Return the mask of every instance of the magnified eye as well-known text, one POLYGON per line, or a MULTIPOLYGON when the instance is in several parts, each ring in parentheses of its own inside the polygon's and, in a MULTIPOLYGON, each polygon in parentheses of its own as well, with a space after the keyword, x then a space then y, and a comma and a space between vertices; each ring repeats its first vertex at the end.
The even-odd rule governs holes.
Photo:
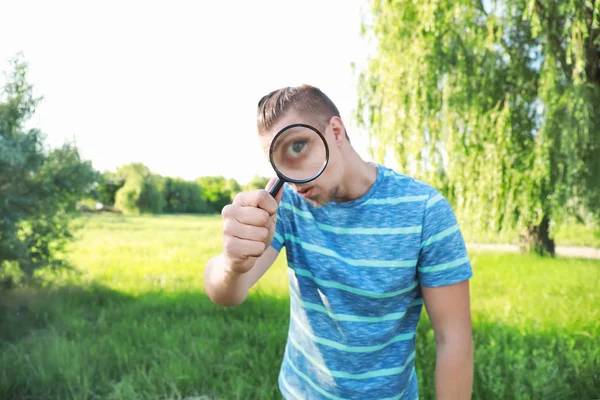
POLYGON ((306 146, 307 142, 306 140, 299 140, 292 142, 288 147, 288 154, 293 157, 297 156, 303 151, 306 146))

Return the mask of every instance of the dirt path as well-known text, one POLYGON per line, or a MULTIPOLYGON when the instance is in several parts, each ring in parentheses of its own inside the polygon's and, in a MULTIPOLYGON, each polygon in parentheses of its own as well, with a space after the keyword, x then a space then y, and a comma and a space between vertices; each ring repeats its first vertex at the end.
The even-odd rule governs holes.
MULTIPOLYGON (((600 249, 598 248, 573 246, 556 246, 556 252, 557 256, 564 257, 576 257, 594 259, 600 259, 600 249)), ((520 252, 518 245, 506 244, 491 244, 467 243, 468 249, 484 251, 520 252)))

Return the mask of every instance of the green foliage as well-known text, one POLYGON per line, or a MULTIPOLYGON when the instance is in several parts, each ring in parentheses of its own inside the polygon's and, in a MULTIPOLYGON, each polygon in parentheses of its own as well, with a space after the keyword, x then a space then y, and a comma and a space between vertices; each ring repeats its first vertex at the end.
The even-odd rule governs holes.
POLYGON ((150 171, 148 167, 140 163, 133 163, 119 167, 116 173, 106 173, 95 192, 109 199, 112 191, 118 186, 114 196, 114 203, 116 208, 126 214, 150 213, 154 214, 169 213, 196 213, 200 214, 220 212, 223 207, 231 202, 234 196, 243 189, 236 180, 222 177, 205 177, 199 178, 195 181, 187 181, 180 178, 164 177, 150 171))
POLYGON ((258 175, 255 175, 243 188, 244 191, 250 191, 260 189, 265 189, 265 188, 268 183, 270 179, 270 178, 266 177, 262 177, 258 175))
POLYGON ((62 257, 62 252, 72 236, 70 222, 76 211, 76 203, 90 192, 97 175, 89 162, 81 160, 78 150, 73 144, 67 143, 57 149, 44 148, 44 136, 37 130, 24 131, 23 124, 34 112, 41 98, 34 97, 32 86, 27 83, 27 64, 18 57, 12 61, 13 73, 9 75, 0 100, 0 217, 0 274, 4 274, 7 268, 18 269, 28 282, 32 279, 36 270, 43 268, 56 269, 69 266, 62 257))
POLYGON ((242 189, 238 182, 231 178, 227 179, 221 176, 207 176, 196 179, 196 181, 202 188, 205 197, 214 211, 220 213, 223 208, 226 205, 231 203, 236 194, 242 191, 242 189))
POLYGON ((213 211, 207 200, 204 196, 202 189, 199 184, 178 178, 169 178, 165 179, 165 188, 166 206, 164 211, 168 213, 208 213, 213 211))
POLYGON ((134 163, 121 166, 112 177, 113 187, 119 184, 118 182, 124 182, 115 195, 115 207, 126 214, 150 213, 154 214, 169 213, 218 213, 225 205, 230 203, 235 195, 243 189, 234 179, 226 179, 222 177, 205 177, 199 178, 195 181, 187 181, 180 178, 165 177, 151 172, 148 167, 140 163, 134 163))
POLYGON ((115 206, 115 199, 117 191, 125 185, 125 179, 119 176, 115 173, 108 171, 104 171, 100 176, 98 180, 97 185, 94 192, 96 200, 106 206, 115 206))
POLYGON ((554 0, 455 1, 419 2, 400 0, 393 2, 374 0, 372 4, 372 23, 363 27, 365 34, 376 39, 377 52, 359 78, 359 101, 356 114, 360 126, 369 129, 373 151, 381 161, 390 152, 394 155, 401 169, 440 188, 453 204, 462 221, 478 229, 506 229, 531 230, 546 220, 556 226, 566 216, 583 206, 600 217, 600 11, 600 2, 562 2, 554 0))
POLYGON ((130 214, 149 213, 158 214, 162 213, 165 206, 164 187, 164 182, 163 178, 153 173, 144 165, 140 163, 133 163, 119 167, 116 175, 124 181, 123 186, 117 190, 115 197, 115 207, 126 214, 130 214))
POLYGON ((138 203, 140 209, 149 211, 154 214, 162 213, 166 203, 164 193, 164 178, 155 174, 150 174, 144 181, 143 188, 138 203))
POLYGON ((144 165, 133 165, 121 167, 118 172, 118 175, 124 179, 124 185, 116 192, 115 199, 115 207, 126 214, 137 214, 140 212, 139 201, 143 190, 146 177, 148 172, 144 165))
MULTIPOLYGON (((284 251, 252 290, 249 299, 238 308, 223 308, 212 304, 203 291, 203 267, 208 259, 220 250, 222 221, 219 216, 160 216, 131 218, 114 215, 90 217, 70 259, 82 268, 82 275, 64 278, 64 284, 48 292, 18 293, 0 299, 0 320, 4 329, 0 330, 0 365, 11 366, 0 373, 0 398, 153 399, 173 399, 205 396, 210 399, 278 399, 277 378, 286 339, 289 317, 288 274, 284 251)), ((578 259, 543 259, 539 257, 508 254, 471 253, 476 275, 471 283, 475 354, 474 399, 595 399, 600 391, 600 350, 598 346, 600 297, 600 261, 578 259)), ((425 312, 418 328, 416 365, 422 399, 435 399, 435 338, 425 312)))

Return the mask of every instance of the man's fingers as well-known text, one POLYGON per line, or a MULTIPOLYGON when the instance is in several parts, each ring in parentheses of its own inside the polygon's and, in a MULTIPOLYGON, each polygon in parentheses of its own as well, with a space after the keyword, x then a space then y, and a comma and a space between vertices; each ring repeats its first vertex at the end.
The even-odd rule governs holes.
POLYGON ((278 208, 278 203, 266 190, 260 189, 254 191, 238 193, 235 197, 233 203, 243 207, 252 207, 264 209, 268 214, 272 215, 276 213, 278 208))
POLYGON ((250 225, 241 223, 237 220, 229 219, 224 222, 224 226, 223 230, 226 234, 242 239, 264 242, 267 238, 269 234, 269 230, 267 227, 263 226, 250 225))
POLYGON ((260 257, 264 252, 266 248, 264 242, 253 241, 249 240, 242 239, 238 239, 240 242, 239 246, 240 252, 241 257, 260 257))
POLYGON ((270 216, 268 212, 262 209, 253 207, 243 207, 236 204, 231 204, 224 207, 222 211, 222 216, 225 221, 230 220, 236 220, 241 223, 246 225, 263 226, 267 226, 270 216))
POLYGON ((271 216, 264 210, 258 208, 246 207, 241 207, 236 211, 235 219, 240 223, 246 225, 251 225, 259 227, 266 227, 271 216))
POLYGON ((232 237, 224 243, 224 248, 225 252, 231 256, 243 260, 249 257, 260 257, 264 253, 266 246, 264 242, 243 239, 232 237))
POLYGON ((277 221, 277 217, 276 215, 272 215, 269 220, 267 226, 268 229, 270 230, 275 229, 277 221))

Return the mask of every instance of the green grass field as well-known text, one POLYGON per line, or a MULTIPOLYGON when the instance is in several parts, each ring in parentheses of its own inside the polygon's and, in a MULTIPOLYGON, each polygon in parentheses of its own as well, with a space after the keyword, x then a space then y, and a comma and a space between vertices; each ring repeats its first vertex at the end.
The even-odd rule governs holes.
MULTIPOLYGON (((587 247, 600 248, 600 227, 589 224, 585 225, 580 223, 569 221, 557 227, 554 233, 554 239, 557 246, 582 246, 587 247)), ((499 244, 519 244, 519 232, 515 230, 507 230, 501 233, 474 229, 464 222, 462 229, 465 240, 470 243, 499 244)))
MULTIPOLYGON (((248 399, 280 399, 276 384, 288 323, 288 296, 286 268, 283 253, 242 306, 228 309, 213 305, 203 292, 203 267, 208 258, 220 250, 220 217, 176 216, 144 217, 91 216, 69 255, 80 274, 64 274, 42 291, 18 291, 3 295, 0 311, 0 398, 7 399, 248 399)), ((598 399, 600 391, 600 261, 569 259, 543 260, 537 257, 512 254, 471 253, 475 275, 471 285, 475 348, 474 399, 598 399)), ((433 333, 424 312, 419 331, 417 362, 422 398, 434 399, 435 347, 433 333)))

